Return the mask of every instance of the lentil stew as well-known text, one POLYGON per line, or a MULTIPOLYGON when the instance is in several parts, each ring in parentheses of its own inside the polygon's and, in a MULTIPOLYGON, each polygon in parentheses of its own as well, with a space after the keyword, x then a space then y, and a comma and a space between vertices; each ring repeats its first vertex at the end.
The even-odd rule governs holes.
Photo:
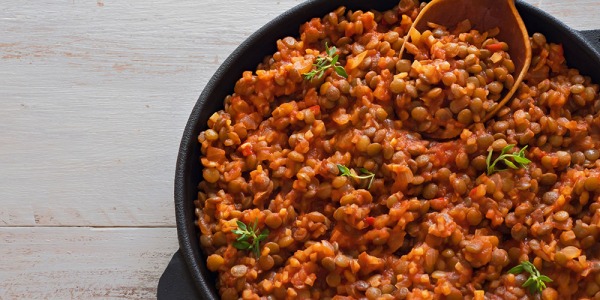
MULTIPOLYGON (((449 62, 450 69, 434 68, 441 78, 436 88, 415 62, 428 61, 414 51, 415 60, 407 62, 394 56, 403 42, 402 38, 421 7, 416 1, 403 1, 388 11, 350 11, 343 8, 302 25, 299 38, 287 37, 277 42, 278 51, 265 59, 255 72, 245 72, 225 101, 225 109, 209 117, 208 128, 197 137, 202 147, 203 179, 196 203, 201 246, 207 253, 207 267, 219 273, 218 286, 222 299, 285 298, 449 299, 600 298, 600 228, 600 181, 598 133, 598 86, 574 69, 567 68, 561 46, 547 42, 542 34, 532 35, 533 66, 512 102, 492 120, 470 126, 456 141, 432 142, 407 129, 423 122, 416 108, 425 106, 426 120, 437 118, 425 101, 430 93, 450 96, 452 89, 443 83, 443 76, 465 76, 464 85, 458 84, 473 103, 473 95, 491 95, 488 78, 502 78, 484 62, 480 69, 463 72, 470 46, 478 47, 479 57, 485 40, 466 45, 467 54, 453 61, 444 54, 438 63, 449 62), (348 78, 328 69, 324 76, 307 81, 302 75, 312 70, 314 61, 326 52, 326 43, 335 47, 348 78), (540 272, 553 280, 538 295, 523 287, 528 275, 508 273, 508 269, 529 260, 540 272), (496 158, 510 145, 513 154, 527 147, 524 157, 531 162, 514 169, 507 163, 498 163, 507 168, 488 175, 488 154, 496 158), (236 242, 256 243, 252 236, 245 238, 235 233, 242 224, 253 229, 260 255, 236 246, 236 242), (405 72, 404 90, 392 90, 395 75, 405 72)), ((433 38, 448 37, 447 46, 457 42, 446 28, 436 34, 430 33, 433 38)), ((474 121, 470 103, 448 117, 459 121, 467 106, 474 121)), ((461 33, 475 37, 483 35, 466 29, 461 33)))

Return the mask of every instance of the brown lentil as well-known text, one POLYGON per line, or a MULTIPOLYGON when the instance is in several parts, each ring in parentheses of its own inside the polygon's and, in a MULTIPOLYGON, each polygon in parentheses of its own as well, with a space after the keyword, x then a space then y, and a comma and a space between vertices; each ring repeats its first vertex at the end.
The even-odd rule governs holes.
POLYGON ((207 259, 207 268, 212 271, 217 271, 224 263, 224 259, 221 255, 215 254, 211 254, 207 259))

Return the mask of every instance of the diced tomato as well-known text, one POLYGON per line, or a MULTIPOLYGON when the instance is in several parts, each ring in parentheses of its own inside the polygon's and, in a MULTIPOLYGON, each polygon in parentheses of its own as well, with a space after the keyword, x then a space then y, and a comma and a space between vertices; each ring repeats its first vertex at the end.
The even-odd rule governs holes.
POLYGON ((503 44, 501 43, 492 43, 494 44, 490 44, 486 46, 485 46, 487 50, 494 52, 501 51, 503 48, 503 44))
POLYGON ((215 147, 210 146, 212 147, 208 147, 206 155, 206 158, 210 161, 216 162, 219 163, 223 163, 226 159, 226 152, 222 149, 215 147))
POLYGON ((367 217, 364 219, 365 223, 366 223, 371 226, 374 224, 375 218, 373 217, 367 217))
POLYGON ((443 197, 438 198, 432 199, 430 201, 430 205, 433 209, 437 211, 442 211, 446 206, 447 208, 448 203, 447 199, 443 197))

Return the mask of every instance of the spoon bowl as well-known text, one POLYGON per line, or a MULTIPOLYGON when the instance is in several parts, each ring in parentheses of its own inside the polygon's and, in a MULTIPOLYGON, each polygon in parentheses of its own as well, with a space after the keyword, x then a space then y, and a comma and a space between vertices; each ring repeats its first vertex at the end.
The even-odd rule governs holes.
MULTIPOLYGON (((425 6, 414 21, 410 30, 415 30, 422 32, 429 29, 428 23, 433 23, 450 28, 467 19, 471 22, 472 29, 484 32, 497 27, 500 31, 496 38, 510 45, 508 52, 515 66, 514 77, 515 81, 511 89, 505 91, 495 107, 487 113, 481 121, 485 122, 494 116, 514 95, 527 72, 531 61, 531 47, 527 30, 515 6, 514 0, 433 0, 425 6)), ((422 132, 425 136, 435 139, 452 139, 459 135, 466 126, 457 122, 449 122, 445 127, 431 132, 422 132)), ((411 39, 409 33, 405 40, 411 39)), ((401 58, 404 51, 404 47, 400 53, 401 58)))

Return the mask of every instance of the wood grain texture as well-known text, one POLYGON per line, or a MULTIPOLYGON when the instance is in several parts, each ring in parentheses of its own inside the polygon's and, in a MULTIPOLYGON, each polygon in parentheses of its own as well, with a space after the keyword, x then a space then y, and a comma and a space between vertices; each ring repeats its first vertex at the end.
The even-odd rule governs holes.
POLYGON ((0 266, 0 299, 88 299, 92 298, 113 299, 150 299, 155 298, 158 279, 173 254, 177 250, 176 231, 171 228, 151 229, 129 228, 96 229, 92 228, 65 228, 29 227, 27 228, 0 228, 0 239, 2 243, 0 254, 3 262, 0 266))
POLYGON ((553 0, 539 0, 538 7, 559 19, 572 28, 580 30, 587 30, 600 29, 600 22, 597 17, 600 12, 600 1, 596 0, 579 0, 575 1, 553 0))
POLYGON ((115 2, 63 1, 20 1, 16 4, 1 3, 0 27, 4 33, 0 38, 0 143, 0 167, 0 198, 11 213, 0 213, 0 224, 7 226, 66 226, 77 225, 100 226, 171 226, 175 224, 172 203, 174 168, 180 138, 191 109, 206 82, 222 61, 245 37, 279 13, 298 3, 298 1, 265 2, 255 1, 136 1, 115 2))
MULTIPOLYGON (((0 266, 0 299, 69 299, 108 298, 155 299, 157 281, 177 246, 173 205, 173 176, 179 141, 190 111, 204 86, 215 70, 243 39, 277 15, 298 4, 301 0, 193 0, 68 1, 30 0, 16 1, 0 0, 0 169, 0 257, 5 258, 0 266), (99 229, 80 226, 104 227, 99 229)), ((596 0, 525 0, 555 15, 576 29, 600 29, 596 16, 600 14, 600 2, 596 0)))

